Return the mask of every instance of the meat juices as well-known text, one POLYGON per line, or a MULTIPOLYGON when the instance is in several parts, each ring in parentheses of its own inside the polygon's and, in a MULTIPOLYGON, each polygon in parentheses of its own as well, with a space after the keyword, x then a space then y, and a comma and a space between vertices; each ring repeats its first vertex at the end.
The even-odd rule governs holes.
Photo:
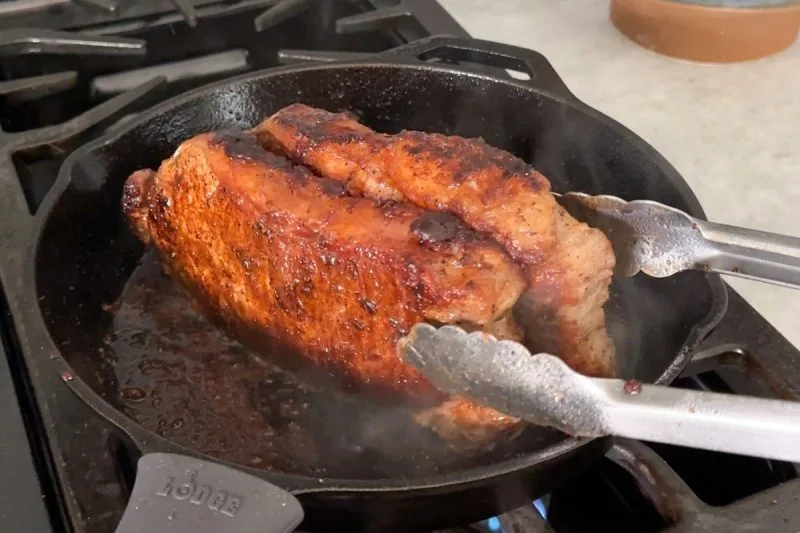
POLYGON ((508 320, 508 312, 526 287, 522 271, 496 242, 473 231, 456 218, 429 212, 408 203, 384 202, 349 195, 340 182, 319 177, 260 147, 253 136, 223 132, 203 134, 186 141, 156 171, 144 170, 133 173, 124 186, 122 208, 137 237, 157 249, 166 270, 181 283, 205 314, 253 351, 310 380, 324 382, 333 377, 339 385, 390 402, 410 402, 421 409, 418 419, 455 447, 480 446, 521 427, 519 421, 473 403, 444 395, 396 355, 395 342, 416 322, 461 323, 513 338, 519 332, 508 320))

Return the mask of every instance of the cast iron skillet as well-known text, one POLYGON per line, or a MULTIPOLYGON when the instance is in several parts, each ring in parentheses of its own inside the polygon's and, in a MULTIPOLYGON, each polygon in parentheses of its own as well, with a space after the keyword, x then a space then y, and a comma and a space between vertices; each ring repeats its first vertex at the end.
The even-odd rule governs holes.
MULTIPOLYGON (((293 102, 356 113, 367 125, 387 133, 408 129, 476 137, 523 157, 550 178, 556 191, 573 190, 655 200, 703 217, 701 208, 685 182, 655 150, 629 130, 574 98, 544 57, 532 51, 484 41, 438 37, 420 41, 359 61, 272 69, 204 87, 161 104, 70 155, 37 217, 23 285, 41 308, 23 328, 23 337, 45 339, 38 345, 76 376, 67 384, 94 409, 119 427, 139 453, 167 452, 212 459, 267 480, 293 493, 304 506, 304 530, 357 529, 421 530, 466 523, 515 507, 551 490, 604 453, 609 439, 577 440, 542 428, 530 428, 518 440, 485 453, 450 452, 409 423, 403 410, 343 396, 334 391, 312 391, 267 364, 256 362, 192 312, 188 303, 130 233, 120 215, 120 190, 128 174, 143 167, 156 168, 184 139, 209 130, 251 127, 278 109, 293 102), (529 82, 469 72, 451 64, 455 60, 527 72, 529 82)), ((619 352, 621 375, 666 385, 680 373, 697 345, 722 316, 726 303, 725 289, 717 276, 690 271, 665 279, 636 278, 615 281, 608 322, 619 352)), ((220 514, 220 500, 212 506, 201 493, 198 520, 220 514)), ((171 472, 176 487, 198 473, 182 471, 171 472)), ((241 513, 227 512, 224 530, 234 530, 241 513)), ((189 515, 174 513, 171 528, 189 515)))

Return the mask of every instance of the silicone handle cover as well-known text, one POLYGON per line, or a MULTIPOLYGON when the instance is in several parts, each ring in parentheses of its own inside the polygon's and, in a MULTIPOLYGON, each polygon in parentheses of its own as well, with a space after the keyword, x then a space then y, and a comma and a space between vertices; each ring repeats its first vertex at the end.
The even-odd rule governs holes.
POLYGON ((136 481, 127 507, 115 533, 215 533, 220 532, 243 533, 289 533, 299 525, 304 515, 298 500, 288 492, 264 480, 226 466, 185 456, 163 453, 154 453, 143 456, 139 461, 136 481))

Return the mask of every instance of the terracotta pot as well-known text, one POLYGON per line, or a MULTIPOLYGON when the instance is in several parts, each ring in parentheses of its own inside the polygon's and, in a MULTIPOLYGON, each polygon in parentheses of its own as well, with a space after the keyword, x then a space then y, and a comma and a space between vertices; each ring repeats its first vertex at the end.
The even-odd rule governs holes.
POLYGON ((776 53, 790 46, 797 38, 800 27, 800 4, 776 7, 743 8, 716 7, 695 5, 666 0, 611 0, 610 16, 613 24, 626 36, 640 45, 653 51, 673 57, 704 62, 734 62, 755 59, 776 53))

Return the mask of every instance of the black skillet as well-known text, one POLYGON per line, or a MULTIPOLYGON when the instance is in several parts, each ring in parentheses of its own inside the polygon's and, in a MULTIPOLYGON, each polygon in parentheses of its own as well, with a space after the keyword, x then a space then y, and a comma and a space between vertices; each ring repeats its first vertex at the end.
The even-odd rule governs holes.
MULTIPOLYGON (((525 158, 551 179, 555 191, 574 190, 656 200, 703 218, 702 210, 686 183, 652 147, 621 125, 575 99, 541 54, 491 42, 440 37, 420 41, 359 61, 278 68, 203 87, 159 105, 71 154, 37 216, 22 283, 28 301, 39 302, 39 311, 25 314, 20 338, 28 347, 53 354, 73 391, 125 433, 131 446, 144 457, 124 522, 129 531, 228 531, 291 527, 299 516, 290 499, 270 498, 271 490, 253 485, 263 479, 292 493, 304 507, 304 530, 424 530, 472 522, 518 506, 548 492, 603 455, 611 440, 575 440, 546 429, 530 428, 514 442, 484 453, 452 453, 408 422, 407 412, 327 391, 311 391, 278 370, 253 360, 192 312, 186 300, 132 236, 120 216, 120 192, 125 178, 135 169, 158 166, 184 140, 198 133, 225 128, 249 128, 281 107, 294 102, 355 113, 369 126, 388 133, 409 129, 477 137, 525 158), (527 82, 469 72, 452 64, 453 60, 518 70, 531 76, 527 82)), ((687 271, 666 279, 635 278, 615 281, 608 309, 609 325, 619 353, 621 376, 662 384, 670 383, 688 362, 692 352, 725 312, 726 292, 718 276, 687 271)))

